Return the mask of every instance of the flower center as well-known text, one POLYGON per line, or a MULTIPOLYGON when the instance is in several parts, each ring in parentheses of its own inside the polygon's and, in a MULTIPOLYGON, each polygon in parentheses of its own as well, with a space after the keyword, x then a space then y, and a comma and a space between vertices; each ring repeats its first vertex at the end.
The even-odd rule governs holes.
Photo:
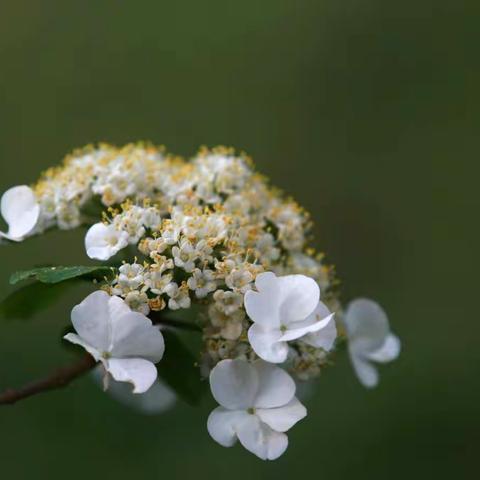
POLYGON ((251 407, 247 409, 247 413, 251 414, 252 415, 256 414, 255 413, 255 408, 253 407, 251 407))
POLYGON ((111 246, 113 247, 114 246, 117 244, 117 238, 114 236, 110 236, 112 237, 107 238, 107 243, 111 246))

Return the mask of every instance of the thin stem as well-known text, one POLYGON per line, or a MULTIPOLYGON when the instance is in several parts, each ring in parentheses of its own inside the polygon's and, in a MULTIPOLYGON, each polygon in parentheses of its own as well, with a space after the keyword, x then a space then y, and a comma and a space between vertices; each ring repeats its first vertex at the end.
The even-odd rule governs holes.
POLYGON ((55 371, 44 379, 38 380, 28 384, 18 389, 8 389, 4 392, 0 394, 0 405, 12 405, 19 401, 40 393, 65 387, 77 378, 93 369, 96 363, 92 356, 85 354, 80 360, 66 367, 61 368, 55 371))

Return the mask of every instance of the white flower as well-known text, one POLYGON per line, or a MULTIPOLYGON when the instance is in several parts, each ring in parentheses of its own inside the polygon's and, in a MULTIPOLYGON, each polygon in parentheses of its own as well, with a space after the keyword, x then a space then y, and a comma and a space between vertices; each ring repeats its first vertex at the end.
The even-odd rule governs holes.
POLYGON ((288 353, 288 346, 287 342, 305 337, 310 341, 323 342, 319 337, 324 333, 330 336, 329 326, 333 316, 323 304, 319 305, 320 290, 316 282, 311 278, 301 275, 290 275, 278 277, 271 272, 266 272, 257 276, 255 284, 258 291, 248 291, 245 295, 244 304, 248 315, 254 323, 248 331, 248 337, 253 350, 264 360, 274 363, 281 363, 286 360, 288 353), (307 335, 316 333, 316 341, 307 335))
POLYGON ((175 245, 178 241, 181 230, 181 227, 171 219, 168 219, 164 221, 162 228, 163 228, 161 236, 166 245, 175 245))
POLYGON ((161 223, 161 216, 157 209, 153 207, 144 209, 142 217, 142 222, 145 227, 151 229, 158 229, 161 223))
POLYGON ((162 237, 156 238, 150 238, 150 237, 143 240, 139 245, 139 249, 144 255, 149 256, 153 259, 158 255, 165 251, 168 246, 162 237))
POLYGON ((216 308, 221 311, 227 315, 231 314, 238 310, 242 305, 243 301, 243 297, 240 293, 231 291, 217 290, 213 297, 216 303, 216 308))
POLYGON ((220 336, 228 340, 237 340, 241 335, 243 331, 243 323, 245 318, 245 314, 243 310, 238 309, 228 314, 221 310, 218 303, 210 305, 208 310, 209 318, 212 325, 218 329, 220 336))
POLYGON ((281 251, 277 248, 275 248, 275 239, 270 233, 266 233, 260 237, 256 242, 255 249, 256 247, 256 252, 258 256, 267 260, 272 261, 278 260, 281 251))
POLYGON ((77 204, 71 202, 61 201, 57 203, 56 209, 57 225, 59 229, 63 230, 67 230, 75 228, 81 225, 81 215, 80 210, 77 204))
POLYGON ((226 223, 223 217, 215 215, 211 215, 207 217, 205 226, 203 230, 200 235, 204 238, 207 238, 214 242, 215 244, 226 238, 227 234, 227 228, 226 223))
POLYGON ((180 288, 177 283, 173 282, 165 287, 165 292, 170 298, 168 304, 169 309, 173 310, 177 310, 183 308, 190 308, 191 304, 191 300, 189 296, 188 290, 188 286, 184 283, 180 288))
POLYGON ((144 268, 142 265, 136 263, 132 264, 124 264, 119 268, 119 272, 118 283, 121 288, 127 290, 134 290, 139 288, 144 282, 144 275, 143 277, 144 268))
POLYGON ((97 223, 90 228, 87 233, 85 239, 85 245, 87 254, 90 258, 104 261, 109 259, 115 255, 121 250, 127 246, 129 242, 129 237, 127 232, 119 230, 112 224, 106 225, 103 223, 97 223))
POLYGON ((144 209, 137 206, 133 206, 121 214, 116 216, 112 221, 118 230, 127 231, 129 244, 136 245, 145 233, 145 228, 143 225, 143 218, 144 209))
POLYGON ((155 295, 160 295, 164 293, 167 286, 172 281, 173 275, 171 274, 164 274, 162 269, 154 269, 146 275, 145 284, 155 295))
POLYGON ((1 213, 3 217, 8 225, 9 229, 7 233, 0 232, 0 239, 1 237, 14 241, 22 241, 35 227, 40 215, 40 207, 36 199, 34 192, 27 186, 17 186, 6 191, 1 198, 1 213))
POLYGON ((115 296, 109 296, 105 291, 96 291, 89 296, 72 310, 71 320, 77 334, 69 333, 64 338, 71 342, 82 346, 98 361, 102 362, 105 369, 116 381, 129 382, 134 386, 133 393, 144 393, 150 388, 157 378, 157 371, 155 365, 162 359, 164 351, 164 339, 159 329, 153 326, 150 320, 140 313, 132 312, 125 302, 120 298, 115 296))
POLYGON ((377 302, 367 299, 356 299, 349 304, 346 311, 344 321, 347 333, 349 353, 353 366, 358 378, 363 385, 368 388, 374 387, 378 384, 379 378, 377 370, 372 362, 386 363, 396 359, 399 355, 401 346, 399 338, 390 332, 387 315, 377 302))
POLYGON ((210 202, 218 201, 219 197, 214 195, 212 190, 224 193, 230 194, 243 187, 247 179, 251 174, 250 170, 243 159, 229 155, 217 154, 208 154, 210 155, 197 157, 194 161, 197 167, 198 173, 198 183, 197 188, 201 196, 210 202))
POLYGON ((150 312, 149 299, 145 292, 134 290, 128 293, 125 298, 125 302, 133 311, 138 312, 144 315, 148 315, 150 312))
POLYGON ((119 157, 109 165, 95 181, 95 183, 92 188, 93 192, 97 194, 101 194, 103 202, 107 205, 111 205, 123 202, 127 197, 131 196, 136 192, 137 188, 135 184, 132 180, 132 171, 125 166, 123 157, 119 157))
POLYGON ((302 225, 301 221, 292 221, 287 224, 279 226, 279 230, 278 239, 282 244, 284 248, 295 251, 301 250, 304 245, 305 241, 304 227, 302 225))
POLYGON ((189 288, 194 291, 197 298, 202 298, 206 297, 209 293, 215 290, 217 286, 215 279, 215 275, 213 271, 208 269, 202 270, 196 268, 193 272, 192 276, 188 279, 187 283, 189 288))
POLYGON ((250 285, 253 280, 253 276, 250 271, 246 269, 241 267, 241 268, 234 269, 226 276, 225 281, 226 284, 230 289, 242 292, 243 293, 250 289, 250 285))
POLYGON ((213 250, 205 239, 203 239, 198 242, 195 247, 195 250, 201 262, 208 262, 212 261, 213 258, 211 254, 212 254, 213 250))
POLYGON ((187 272, 192 272, 195 267, 195 261, 198 256, 198 254, 192 245, 188 240, 186 240, 180 243, 180 247, 174 246, 172 249, 172 254, 174 258, 174 262, 176 266, 183 269, 187 272))
POLYGON ((213 439, 225 447, 232 447, 238 439, 245 448, 262 459, 274 460, 284 453, 288 445, 288 438, 285 432, 307 415, 306 409, 295 396, 295 384, 291 377, 282 369, 262 361, 250 362, 238 360, 224 360, 218 363, 209 376, 212 394, 220 406, 211 413, 208 419, 207 428, 213 439))
POLYGON ((154 254, 156 255, 152 255, 152 258, 155 262, 151 267, 152 270, 157 271, 161 273, 165 272, 166 270, 170 270, 174 269, 174 263, 172 259, 158 254, 154 254))

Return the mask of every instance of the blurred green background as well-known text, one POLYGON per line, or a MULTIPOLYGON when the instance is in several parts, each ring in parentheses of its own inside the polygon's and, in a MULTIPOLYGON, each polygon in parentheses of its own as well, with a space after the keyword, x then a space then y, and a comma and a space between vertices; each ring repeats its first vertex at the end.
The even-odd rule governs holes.
MULTIPOLYGON (((205 420, 214 403, 207 398, 199 409, 181 405, 165 416, 141 417, 109 399, 86 377, 67 390, 40 396, 0 410, 0 475, 2 479, 163 478, 208 478, 249 479, 308 478, 350 479, 459 478, 477 470, 480 426, 479 321, 476 317, 478 221, 478 146, 480 62, 478 52, 479 3, 462 1, 308 0, 217 1, 3 0, 0 10, 0 190, 36 179, 42 169, 57 163, 72 148, 102 140, 120 144, 142 138, 165 144, 173 152, 191 156, 199 145, 229 144, 250 152, 259 169, 311 211, 316 222, 317 245, 336 266, 343 281, 344 300, 363 294, 382 302, 404 346, 400 360, 383 368, 380 387, 369 393, 356 382, 345 354, 317 381, 314 395, 307 401, 310 416, 290 431, 290 450, 276 463, 263 463, 239 447, 224 449, 210 440, 205 420)), ((21 384, 71 360, 71 354, 60 346, 60 331, 68 322, 68 309, 86 293, 75 291, 59 306, 29 322, 3 322, 0 337, 0 388, 21 384)), ((1 296, 8 294, 8 274, 16 269, 42 263, 85 263, 80 232, 52 233, 0 251, 1 296)))

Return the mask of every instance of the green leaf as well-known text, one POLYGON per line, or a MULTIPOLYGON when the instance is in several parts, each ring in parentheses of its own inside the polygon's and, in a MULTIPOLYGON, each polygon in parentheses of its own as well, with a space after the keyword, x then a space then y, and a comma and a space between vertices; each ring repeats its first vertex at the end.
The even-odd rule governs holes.
POLYGON ((40 282, 50 284, 55 284, 76 278, 95 279, 99 280, 107 276, 111 275, 114 270, 112 267, 100 266, 71 266, 69 267, 58 266, 54 267, 42 267, 24 271, 20 271, 13 274, 10 279, 10 284, 14 285, 22 281, 29 279, 34 279, 40 282))
POLYGON ((72 283, 67 282, 65 283, 49 284, 37 283, 33 283, 25 286, 13 292, 0 302, 0 317, 10 319, 29 319, 39 312, 45 310, 52 305, 58 300, 59 296, 69 289, 72 283))
POLYGON ((182 400, 191 405, 197 405, 200 401, 203 394, 207 386, 207 381, 202 381, 199 367, 196 365, 197 361, 195 357, 191 352, 181 341, 176 334, 169 331, 162 331, 166 347, 164 357, 157 366, 159 375, 177 394, 182 400))
POLYGON ((26 271, 16 272, 10 279, 10 283, 14 285, 22 281, 32 279, 36 281, 27 285, 13 292, 0 302, 0 317, 11 319, 29 319, 39 312, 43 311, 55 303, 60 297, 72 285, 79 281, 86 280, 101 279, 111 274, 115 270, 111 267, 101 266, 76 266, 74 267, 40 267, 26 271))

